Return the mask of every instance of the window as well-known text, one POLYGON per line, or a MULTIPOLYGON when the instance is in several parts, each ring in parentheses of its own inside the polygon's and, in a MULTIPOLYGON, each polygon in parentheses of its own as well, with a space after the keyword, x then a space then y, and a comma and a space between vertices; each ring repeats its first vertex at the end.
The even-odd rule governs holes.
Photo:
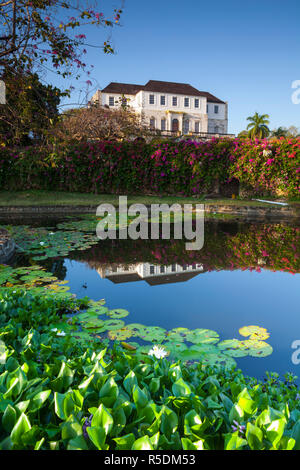
POLYGON ((185 96, 184 101, 184 107, 189 107, 189 98, 186 98, 185 96))
POLYGON ((183 125, 184 131, 185 134, 189 132, 189 120, 185 120, 183 125))
POLYGON ((152 117, 150 119, 150 129, 153 129, 151 130, 155 129, 155 119, 156 118, 152 117))
POLYGON ((166 98, 163 94, 161 97, 160 95, 160 103, 161 105, 165 105, 166 103, 166 98))
POLYGON ((177 97, 173 96, 172 99, 172 104, 173 106, 177 106, 178 100, 177 102, 177 97))
POLYGON ((199 121, 196 121, 195 124, 195 132, 198 133, 200 132, 200 125, 199 121))
POLYGON ((161 130, 164 131, 166 130, 166 119, 161 119, 161 130))
POLYGON ((152 264, 150 267, 150 274, 154 274, 154 267, 152 264))
POLYGON ((220 106, 216 105, 214 107, 214 113, 217 114, 219 113, 219 107, 220 106))
POLYGON ((171 272, 176 272, 176 266, 177 265, 173 264, 171 270, 173 271, 171 272))
POLYGON ((114 106, 114 97, 110 96, 109 99, 109 106, 114 106))
POLYGON ((160 273, 165 273, 165 267, 164 266, 160 266, 160 273))
POLYGON ((199 99, 195 99, 195 100, 194 104, 195 108, 199 108, 199 99))
POLYGON ((182 267, 182 268, 185 272, 187 270, 187 266, 185 263, 182 267))
POLYGON ((208 105, 207 103, 206 110, 207 114, 209 110, 208 105))
POLYGON ((154 95, 152 94, 150 95, 149 96, 149 104, 154 104, 154 95))
POLYGON ((219 133, 219 127, 217 126, 215 126, 214 131, 215 133, 219 133))

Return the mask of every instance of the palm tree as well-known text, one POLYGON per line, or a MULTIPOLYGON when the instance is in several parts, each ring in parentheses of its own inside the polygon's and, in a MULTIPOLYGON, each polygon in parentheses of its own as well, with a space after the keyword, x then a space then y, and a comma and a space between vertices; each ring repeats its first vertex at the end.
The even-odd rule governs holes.
POLYGON ((259 137, 257 138, 262 138, 267 137, 270 133, 270 129, 268 128, 269 122, 269 115, 265 114, 264 115, 260 115, 256 112, 254 116, 250 116, 246 119, 250 122, 247 127, 249 137, 252 138, 259 137))
POLYGON ((286 137, 288 133, 288 131, 287 129, 282 127, 278 127, 278 128, 273 130, 272 133, 272 137, 278 137, 276 138, 282 137, 286 137))

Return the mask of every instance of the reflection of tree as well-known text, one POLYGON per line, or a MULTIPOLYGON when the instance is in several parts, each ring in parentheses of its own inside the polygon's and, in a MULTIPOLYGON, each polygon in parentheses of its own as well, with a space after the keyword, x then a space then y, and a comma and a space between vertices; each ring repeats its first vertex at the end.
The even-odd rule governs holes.
POLYGON ((53 273, 53 275, 57 277, 60 280, 64 280, 66 277, 67 270, 65 266, 64 265, 64 260, 62 259, 57 259, 53 260, 50 259, 45 262, 44 261, 43 265, 46 269, 53 273))
POLYGON ((175 263, 182 265, 202 264, 204 270, 218 270, 253 269, 258 271, 263 267, 270 270, 300 273, 300 228, 281 224, 266 224, 224 223, 210 222, 205 224, 205 238, 204 247, 199 251, 185 251, 185 240, 125 240, 103 240, 86 252, 70 253, 71 258, 86 262, 92 269, 100 269, 107 265, 131 265, 140 262, 149 262, 153 264, 168 265, 175 263))

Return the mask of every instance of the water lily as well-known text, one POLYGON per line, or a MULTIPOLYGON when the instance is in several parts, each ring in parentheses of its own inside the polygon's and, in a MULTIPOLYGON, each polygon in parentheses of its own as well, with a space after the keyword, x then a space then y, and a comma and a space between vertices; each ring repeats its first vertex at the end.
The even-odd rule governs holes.
POLYGON ((54 328, 50 330, 57 333, 57 336, 64 336, 67 334, 63 331, 59 331, 57 328, 54 328))
POLYGON ((154 356, 158 359, 164 358, 168 353, 165 349, 156 345, 154 345, 152 349, 148 352, 148 355, 153 356, 154 356))

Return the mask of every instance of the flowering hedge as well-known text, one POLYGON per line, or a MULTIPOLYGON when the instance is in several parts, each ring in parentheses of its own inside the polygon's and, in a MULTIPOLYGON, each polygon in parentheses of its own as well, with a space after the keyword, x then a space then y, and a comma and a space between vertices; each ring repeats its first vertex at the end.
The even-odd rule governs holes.
POLYGON ((254 189, 257 193, 266 192, 277 195, 299 195, 300 189, 300 138, 291 139, 287 138, 281 138, 277 140, 270 141, 266 140, 235 140, 233 151, 230 157, 232 164, 230 168, 231 175, 239 180, 239 182, 247 185, 254 189))
POLYGON ((0 183, 2 189, 50 189, 81 192, 106 193, 196 195, 210 192, 218 187, 229 185, 234 178, 258 194, 265 195, 270 194, 275 195, 298 196, 300 191, 300 138, 290 139, 282 138, 274 141, 241 139, 213 139, 207 142, 183 141, 179 142, 165 141, 157 145, 140 142, 86 142, 69 144, 55 149, 30 147, 19 149, 0 148, 0 183))

